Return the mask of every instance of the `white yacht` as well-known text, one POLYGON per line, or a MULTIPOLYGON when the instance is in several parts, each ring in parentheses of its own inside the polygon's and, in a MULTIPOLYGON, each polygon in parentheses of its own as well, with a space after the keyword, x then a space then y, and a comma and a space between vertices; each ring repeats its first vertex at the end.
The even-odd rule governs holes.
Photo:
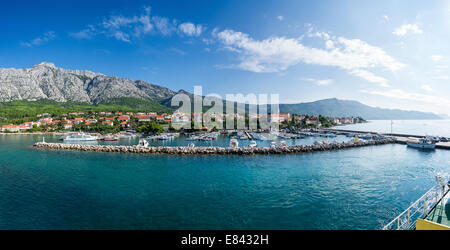
POLYGON ((83 133, 79 132, 81 133, 76 133, 68 135, 68 136, 63 139, 64 142, 79 141, 97 141, 98 137, 96 136, 92 136, 88 134, 83 133))
POLYGON ((144 139, 141 139, 139 142, 138 146, 141 147, 148 147, 149 145, 148 141, 144 139))
POLYGON ((230 147, 233 148, 238 148, 239 147, 239 143, 237 139, 231 139, 230 142, 230 147))
POLYGON ((254 141, 252 140, 249 145, 250 148, 254 148, 258 146, 257 145, 256 141, 254 141))

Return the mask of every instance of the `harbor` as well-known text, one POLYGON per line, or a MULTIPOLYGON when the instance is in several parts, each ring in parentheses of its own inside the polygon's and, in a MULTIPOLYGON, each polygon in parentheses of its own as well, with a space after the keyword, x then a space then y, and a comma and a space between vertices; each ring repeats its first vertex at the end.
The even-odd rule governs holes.
MULTIPOLYGON (((391 143, 404 144, 410 147, 416 147, 417 143, 431 137, 417 135, 397 134, 382 134, 365 131, 360 131, 329 129, 301 131, 288 131, 272 133, 258 133, 245 131, 196 133, 192 134, 164 133, 145 137, 141 134, 127 133, 95 136, 82 133, 72 133, 59 138, 64 143, 45 142, 45 136, 41 142, 33 144, 37 148, 47 148, 61 150, 98 151, 103 152, 141 153, 150 154, 184 154, 188 155, 199 154, 230 154, 243 155, 266 154, 283 154, 330 150, 354 147, 391 143), (102 141, 110 143, 105 145, 97 145, 96 141, 102 141), (125 145, 118 142, 127 139, 125 145)), ((432 149, 450 149, 450 144, 445 137, 433 137, 419 147, 423 150, 432 149)))

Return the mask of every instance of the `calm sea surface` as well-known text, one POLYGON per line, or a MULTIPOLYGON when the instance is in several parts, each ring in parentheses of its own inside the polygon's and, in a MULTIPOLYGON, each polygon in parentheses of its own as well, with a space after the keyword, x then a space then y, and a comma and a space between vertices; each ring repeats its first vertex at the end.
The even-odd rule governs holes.
MULTIPOLYGON (((426 135, 441 136, 450 137, 450 120, 394 120, 392 125, 392 129, 393 133, 401 134, 420 135, 426 135)), ((374 120, 367 123, 349 125, 336 127, 338 129, 346 129, 360 131, 370 131, 382 133, 391 133, 391 120, 374 120)))
MULTIPOLYGON (((351 149, 339 151, 292 155, 260 156, 166 156, 43 150, 33 149, 33 143, 42 140, 42 136, 0 136, 0 229, 379 229, 435 184, 434 177, 436 173, 450 173, 450 152, 442 150, 425 152, 409 148, 403 145, 388 145, 351 149)), ((135 144, 134 140, 121 142, 121 144, 135 144)), ((50 138, 46 141, 57 141, 56 137, 50 138)), ((310 143, 306 140, 294 143, 310 143)))

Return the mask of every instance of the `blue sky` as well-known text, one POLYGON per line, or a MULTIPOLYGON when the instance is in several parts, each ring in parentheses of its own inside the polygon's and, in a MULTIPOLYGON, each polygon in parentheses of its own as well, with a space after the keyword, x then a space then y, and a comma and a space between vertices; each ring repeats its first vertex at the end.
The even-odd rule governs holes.
POLYGON ((143 80, 168 87, 176 91, 182 89, 193 91, 193 85, 202 85, 205 93, 217 93, 223 96, 228 93, 279 93, 281 102, 295 103, 334 97, 359 101, 372 106, 426 111, 450 114, 450 90, 449 79, 450 3, 443 1, 277 1, 255 0, 237 1, 172 0, 152 1, 23 1, 3 1, 0 20, 3 24, 0 42, 0 67, 26 68, 46 60, 66 69, 85 69, 104 74, 143 80))

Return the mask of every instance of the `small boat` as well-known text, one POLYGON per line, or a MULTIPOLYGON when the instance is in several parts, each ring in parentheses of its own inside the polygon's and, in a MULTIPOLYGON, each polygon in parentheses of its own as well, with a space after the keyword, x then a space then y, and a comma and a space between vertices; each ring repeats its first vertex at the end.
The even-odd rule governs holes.
POLYGON ((80 133, 74 133, 69 135, 63 139, 64 142, 79 141, 97 141, 98 137, 89 135, 90 134, 80 133))
POLYGON ((360 135, 360 138, 367 140, 369 140, 373 138, 373 135, 369 133, 368 134, 360 135))
POLYGON ((425 138, 417 139, 413 138, 409 138, 407 142, 407 146, 416 148, 425 149, 435 149, 436 145, 436 142, 425 138))
POLYGON ((186 141, 194 141, 199 140, 199 137, 194 135, 191 136, 187 138, 186 137, 186 141))
POLYGON ((149 145, 148 141, 144 139, 141 139, 138 144, 139 147, 148 147, 149 145))
POLYGON ((231 139, 230 142, 230 147, 233 148, 238 148, 239 147, 239 143, 237 139, 231 139))
POLYGON ((159 136, 158 139, 159 140, 168 140, 172 138, 166 135, 161 135, 163 136, 159 136))
POLYGON ((254 141, 252 140, 249 145, 250 148, 254 148, 258 146, 257 145, 256 141, 254 141))
POLYGON ((195 144, 193 143, 189 143, 188 146, 190 148, 195 148, 195 144))
POLYGON ((119 138, 115 136, 105 136, 103 139, 103 141, 110 141, 108 142, 115 141, 119 141, 119 138))
POLYGON ((271 142, 271 147, 276 147, 277 146, 276 142, 271 142))
POLYGON ((281 147, 287 147, 286 141, 281 141, 280 144, 281 147))
POLYGON ((122 133, 124 134, 120 134, 119 137, 121 139, 130 139, 135 137, 135 135, 131 133, 122 133))

